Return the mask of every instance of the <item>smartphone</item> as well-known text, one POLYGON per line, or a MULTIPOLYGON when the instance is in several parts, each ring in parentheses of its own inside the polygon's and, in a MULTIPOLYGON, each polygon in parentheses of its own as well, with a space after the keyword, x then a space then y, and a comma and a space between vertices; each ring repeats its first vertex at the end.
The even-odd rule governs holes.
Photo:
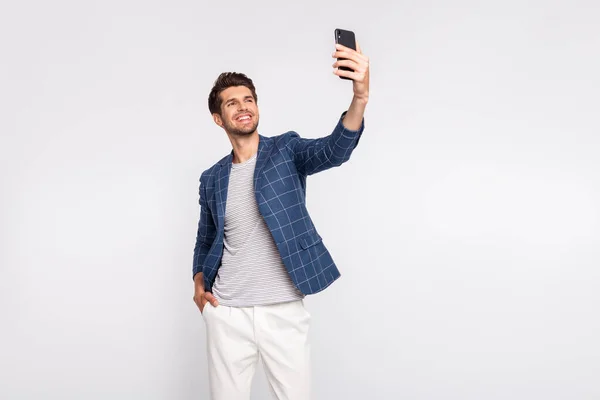
MULTIPOLYGON (((352 49, 356 51, 356 44, 355 35, 353 31, 340 29, 335 29, 334 33, 335 37, 335 43, 343 45, 352 49)), ((349 71, 354 71, 347 67, 342 66, 338 69, 349 71)), ((340 76, 341 79, 352 80, 349 78, 340 76)), ((338 61, 345 59, 343 58, 338 58, 338 61)))

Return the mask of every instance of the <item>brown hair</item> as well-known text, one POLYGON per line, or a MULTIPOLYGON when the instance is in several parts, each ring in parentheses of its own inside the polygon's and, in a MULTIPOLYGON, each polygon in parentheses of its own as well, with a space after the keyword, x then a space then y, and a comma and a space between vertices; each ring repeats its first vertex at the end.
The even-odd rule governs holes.
POLYGON ((218 113, 220 116, 222 100, 219 95, 223 91, 230 87, 239 86, 244 86, 251 90, 255 102, 258 102, 256 91, 252 80, 242 73, 232 72, 225 72, 220 74, 218 78, 215 81, 208 98, 208 103, 210 114, 218 113))

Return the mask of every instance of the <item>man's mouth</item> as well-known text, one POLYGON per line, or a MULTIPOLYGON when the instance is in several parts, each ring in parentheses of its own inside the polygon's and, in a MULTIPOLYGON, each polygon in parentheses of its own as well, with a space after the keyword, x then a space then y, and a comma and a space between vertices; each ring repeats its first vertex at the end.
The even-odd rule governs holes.
POLYGON ((250 121, 251 119, 251 115, 249 114, 243 114, 239 116, 234 120, 241 122, 250 121))

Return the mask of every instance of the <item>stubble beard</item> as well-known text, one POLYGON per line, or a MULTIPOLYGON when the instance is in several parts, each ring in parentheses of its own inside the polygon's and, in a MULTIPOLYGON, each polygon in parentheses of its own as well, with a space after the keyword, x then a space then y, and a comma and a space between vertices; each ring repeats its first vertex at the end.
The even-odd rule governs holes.
POLYGON ((243 137, 252 135, 257 129, 258 125, 258 121, 254 122, 250 127, 240 129, 235 126, 228 121, 224 123, 225 125, 226 130, 230 135, 239 137, 243 137))

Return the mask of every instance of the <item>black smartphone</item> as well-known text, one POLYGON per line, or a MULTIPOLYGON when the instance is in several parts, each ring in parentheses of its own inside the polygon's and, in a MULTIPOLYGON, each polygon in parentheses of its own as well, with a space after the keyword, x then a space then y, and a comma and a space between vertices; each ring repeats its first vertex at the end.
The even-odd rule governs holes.
MULTIPOLYGON (((334 33, 335 37, 335 43, 348 47, 356 51, 356 44, 355 35, 353 31, 340 29, 335 29, 334 33)), ((347 67, 342 66, 338 68, 341 70, 354 71, 347 67)), ((340 76, 341 79, 352 80, 349 78, 340 76)), ((338 58, 338 61, 345 59, 343 58, 338 58)))

